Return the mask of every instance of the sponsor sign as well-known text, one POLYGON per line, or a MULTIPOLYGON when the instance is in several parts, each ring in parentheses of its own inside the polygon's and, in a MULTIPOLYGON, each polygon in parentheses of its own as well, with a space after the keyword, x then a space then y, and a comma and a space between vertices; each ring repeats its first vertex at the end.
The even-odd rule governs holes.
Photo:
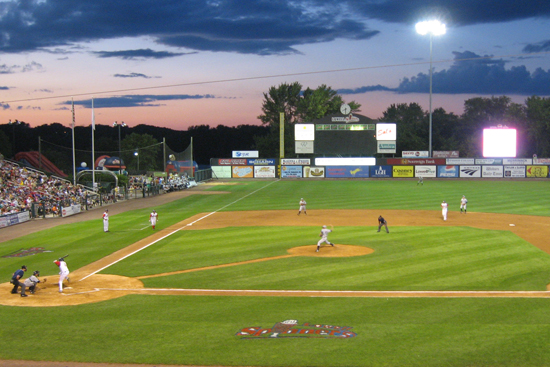
POLYGON ((16 258, 22 257, 48 252, 53 252, 49 250, 47 250, 43 247, 30 247, 32 248, 25 249, 21 249, 7 255, 3 255, 2 258, 11 258, 18 257, 16 258))
POLYGON ((8 222, 7 217, 3 216, 4 217, 0 217, 0 228, 6 227, 8 226, 8 222))
POLYGON ((450 159, 446 159, 446 165, 471 165, 475 164, 475 159, 471 158, 459 158, 457 159, 453 158, 448 158, 450 159))
POLYGON ((432 157, 435 158, 459 158, 459 151, 433 151, 432 153, 432 157))
POLYGON ((351 331, 352 327, 321 324, 304 323, 299 325, 297 320, 285 320, 285 321, 275 323, 271 328, 264 328, 260 326, 242 328, 238 333, 234 334, 242 339, 264 339, 287 338, 338 338, 338 339, 355 337, 356 333, 351 331))
POLYGON ((232 177, 232 173, 231 166, 212 166, 213 177, 216 178, 230 178, 232 177))
POLYGON ((341 177, 342 178, 362 178, 369 177, 369 166, 330 166, 326 168, 326 177, 335 178, 341 177))
POLYGON ((281 165, 310 165, 311 163, 310 159, 281 159, 281 165))
POLYGON ((218 165, 222 166, 225 165, 246 165, 247 163, 247 159, 219 159, 218 161, 218 165))
POLYGON ((284 178, 299 178, 303 177, 302 172, 303 172, 302 168, 304 168, 301 166, 282 166, 281 169, 281 177, 284 178))
POLYGON ((254 177, 259 178, 272 178, 276 177, 276 173, 275 166, 254 166, 254 177))
POLYGON ((434 164, 434 166, 414 166, 415 170, 415 177, 437 177, 437 168, 434 164))
POLYGON ((64 217, 80 213, 81 211, 81 206, 79 205, 72 205, 68 207, 61 207, 62 218, 63 217, 64 217))
POLYGON ((437 167, 438 173, 438 177, 445 178, 455 178, 459 177, 459 171, 458 166, 452 165, 446 165, 444 166, 439 166, 437 167))
POLYGON ((313 154, 314 152, 314 141, 300 141, 296 140, 295 143, 295 153, 298 154, 313 154))
POLYGON ((276 159, 247 159, 246 165, 276 165, 276 159))
POLYGON ((308 141, 313 141, 315 138, 315 125, 313 124, 295 124, 295 140, 308 141))
POLYGON ((331 120, 333 122, 343 122, 347 124, 348 123, 355 122, 359 122, 360 120, 360 119, 352 114, 350 114, 344 117, 332 117, 331 120))
POLYGON ((396 141, 377 141, 377 153, 396 153, 396 141))
POLYGON ((444 159, 420 158, 418 159, 403 158, 388 158, 386 163, 393 165, 443 165, 446 163, 444 159))
POLYGON ((396 124, 394 123, 377 123, 376 126, 376 140, 381 141, 396 141, 396 124))
POLYGON ((550 158, 537 158, 536 155, 534 155, 533 160, 533 164, 538 165, 550 165, 550 158))
POLYGON ((482 166, 482 177, 503 177, 503 166, 498 166, 484 165, 486 166, 482 166))
POLYGON ((233 166, 232 169, 232 177, 235 178, 253 178, 253 166, 233 166))
POLYGON ((503 160, 499 158, 500 159, 495 159, 488 158, 484 159, 475 159, 475 164, 486 165, 501 165, 503 164, 503 160))
POLYGON ((30 220, 30 212, 28 211, 24 211, 24 212, 9 214, 2 217, 0 217, 0 228, 6 227, 12 225, 25 222, 30 220))
POLYGON ((320 178, 325 176, 325 167, 313 167, 307 166, 305 167, 304 168, 304 176, 302 177, 309 178, 320 178))
POLYGON ((533 160, 531 158, 527 159, 509 158, 504 158, 503 160, 503 164, 506 165, 529 165, 533 164, 533 160))
POLYGON ((235 158, 258 158, 259 156, 259 152, 257 151, 232 151, 232 157, 235 158))
POLYGON ((371 166, 369 171, 369 175, 370 177, 383 178, 387 178, 392 177, 392 166, 386 165, 383 166, 381 165, 377 166, 371 166))
POLYGON ((524 178, 525 176, 525 166, 504 166, 504 177, 509 178, 524 178))
POLYGON ((475 177, 481 177, 481 166, 460 166, 460 177, 464 177, 468 178, 475 177))
POLYGON ((393 166, 393 177, 396 178, 403 178, 414 177, 414 170, 415 172, 414 166, 393 166))
POLYGON ((402 151, 402 157, 405 158, 428 158, 429 156, 429 151, 402 151))
POLYGON ((526 169, 526 176, 529 177, 537 178, 548 177, 548 166, 527 166, 526 169))

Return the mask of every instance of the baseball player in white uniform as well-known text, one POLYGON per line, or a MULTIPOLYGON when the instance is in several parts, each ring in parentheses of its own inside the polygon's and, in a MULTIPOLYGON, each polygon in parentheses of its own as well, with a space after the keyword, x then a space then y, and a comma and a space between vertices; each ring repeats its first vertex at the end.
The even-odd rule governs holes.
POLYGON ((446 221, 447 219, 448 203, 447 204, 444 200, 441 204, 443 220, 446 221))
POLYGON ((104 210, 106 211, 103 214, 103 220, 104 232, 109 232, 109 219, 108 210, 104 210))
POLYGON ((150 219, 149 220, 152 226, 152 229, 156 229, 155 228, 157 221, 158 217, 158 213, 154 210, 153 210, 150 215, 150 219))
POLYGON ((321 231, 319 235, 321 238, 318 242, 316 252, 319 252, 320 247, 323 242, 324 242, 334 247, 334 244, 328 241, 328 234, 332 232, 333 231, 333 227, 331 224, 331 229, 327 229, 327 225, 323 225, 321 231))
POLYGON ((460 202, 460 213, 462 214, 463 210, 466 215, 467 209, 467 202, 468 202, 467 198, 463 195, 460 202))
POLYGON ((302 197, 299 203, 299 210, 298 215, 300 215, 303 210, 304 212, 304 214, 307 215, 306 206, 307 203, 306 202, 302 197))
POLYGON ((59 271, 60 276, 59 279, 59 292, 62 293, 63 291, 63 282, 66 278, 69 282, 69 270, 67 265, 63 258, 59 258, 58 260, 54 260, 54 263, 59 267, 60 273, 59 271))

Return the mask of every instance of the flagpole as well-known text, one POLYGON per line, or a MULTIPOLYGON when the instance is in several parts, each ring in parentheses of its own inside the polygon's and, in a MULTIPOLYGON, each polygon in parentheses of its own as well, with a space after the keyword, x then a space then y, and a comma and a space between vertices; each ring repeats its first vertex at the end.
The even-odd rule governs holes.
POLYGON ((92 96, 92 163, 91 161, 92 167, 93 191, 94 189, 94 192, 96 188, 95 179, 95 149, 94 138, 95 124, 94 105, 94 101, 92 96))
POLYGON ((72 122, 71 126, 72 130, 72 143, 73 163, 73 185, 76 186, 76 167, 75 148, 75 135, 74 131, 75 125, 75 115, 74 104, 74 100, 72 97, 72 122))

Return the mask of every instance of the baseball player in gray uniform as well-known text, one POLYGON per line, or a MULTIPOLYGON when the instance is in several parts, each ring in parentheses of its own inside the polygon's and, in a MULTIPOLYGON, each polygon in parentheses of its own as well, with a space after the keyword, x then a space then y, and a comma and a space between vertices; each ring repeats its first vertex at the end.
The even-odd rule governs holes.
POLYGON ((331 224, 331 229, 327 229, 327 225, 323 225, 321 231, 319 235, 321 238, 318 242, 316 252, 319 252, 320 247, 323 242, 324 242, 334 247, 334 244, 328 241, 328 234, 332 232, 333 231, 333 227, 331 224))
POLYGON ((463 195, 460 202, 460 213, 462 214, 463 210, 466 215, 467 209, 467 205, 468 201, 466 197, 463 195))
POLYGON ((304 212, 304 214, 307 215, 306 206, 307 203, 306 202, 302 197, 299 203, 299 210, 298 215, 300 215, 303 210, 304 212))

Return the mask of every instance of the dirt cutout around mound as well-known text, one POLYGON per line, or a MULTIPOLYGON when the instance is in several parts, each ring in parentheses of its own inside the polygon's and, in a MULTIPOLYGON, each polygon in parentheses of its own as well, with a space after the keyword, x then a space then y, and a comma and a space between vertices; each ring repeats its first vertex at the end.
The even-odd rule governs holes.
MULTIPOLYGON (((233 266, 295 256, 332 257, 365 256, 375 251, 367 247, 338 244, 334 247, 327 245, 321 247, 320 252, 315 252, 317 238, 312 238, 312 244, 288 249, 286 255, 195 269, 188 269, 167 273, 149 275, 134 278, 97 273, 126 257, 149 246, 178 231, 206 229, 240 226, 310 226, 319 228, 323 225, 334 225, 336 230, 331 238, 337 238, 337 230, 338 226, 368 226, 370 231, 377 223, 377 217, 381 214, 388 219, 390 231, 398 230, 399 226, 461 226, 495 230, 503 230, 510 231, 546 252, 550 254, 550 246, 546 240, 550 235, 550 217, 520 216, 504 214, 475 213, 461 214, 457 212, 449 212, 448 221, 443 221, 436 211, 362 210, 310 210, 308 215, 296 216, 296 211, 283 210, 279 211, 253 211, 201 213, 162 230, 156 231, 146 238, 71 273, 71 282, 67 283, 63 293, 58 292, 58 276, 43 276, 48 282, 39 284, 39 290, 28 298, 22 298, 17 295, 9 295, 11 283, 0 284, 0 292, 4 292, 7 296, 0 298, 1 305, 36 307, 65 306, 97 302, 120 297, 130 294, 187 295, 282 296, 393 297, 550 297, 550 293, 546 291, 526 291, 522 292, 498 291, 462 291, 430 292, 398 291, 297 291, 275 290, 208 290, 186 289, 146 289, 140 279, 233 266)), ((381 231, 380 236, 392 236, 381 231)))

